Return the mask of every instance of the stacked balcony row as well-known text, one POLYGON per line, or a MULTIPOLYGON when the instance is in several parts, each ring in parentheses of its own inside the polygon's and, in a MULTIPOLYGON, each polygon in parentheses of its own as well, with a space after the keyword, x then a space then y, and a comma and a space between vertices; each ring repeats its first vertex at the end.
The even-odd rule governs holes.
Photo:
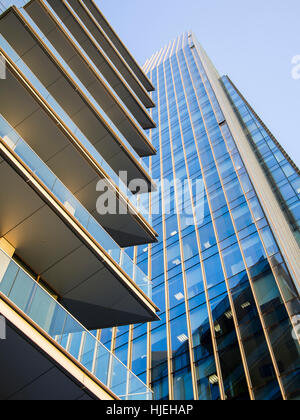
POLYGON ((152 287, 148 278, 128 256, 123 248, 157 242, 157 234, 151 226, 151 217, 142 207, 142 194, 147 194, 157 189, 142 159, 157 153, 144 131, 156 127, 148 111, 154 104, 149 94, 154 88, 93 1, 73 1, 15 0, 0 4, 0 60, 6 71, 0 82, 0 240, 0 310, 7 318, 9 339, 1 352, 0 368, 10 367, 10 378, 0 399, 33 398, 33 383, 39 396, 47 389, 49 399, 59 393, 69 399, 103 398, 150 399, 151 391, 105 349, 89 331, 157 320, 157 308, 152 301, 152 287), (96 204, 111 201, 116 203, 115 211, 101 212, 96 204), (15 353, 24 352, 25 366, 19 366, 15 353), (16 380, 24 382, 23 392, 17 392, 16 380), (43 374, 46 358, 52 361, 43 374), (71 381, 60 378, 61 369, 71 381), (41 377, 49 384, 44 388, 41 377), (50 385, 61 382, 65 387, 50 385), (34 367, 34 360, 41 360, 34 367))

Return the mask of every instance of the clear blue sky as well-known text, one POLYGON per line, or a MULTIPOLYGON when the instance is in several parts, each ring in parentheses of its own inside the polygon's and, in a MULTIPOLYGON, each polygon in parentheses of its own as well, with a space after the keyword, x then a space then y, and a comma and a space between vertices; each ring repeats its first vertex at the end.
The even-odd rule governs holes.
POLYGON ((221 74, 228 74, 236 84, 282 145, 288 152, 296 163, 300 167, 300 80, 294 80, 291 75, 293 57, 300 54, 300 0, 252 0, 248 2, 238 0, 97 0, 102 11, 138 61, 142 65, 148 57, 184 31, 193 30, 215 64, 221 74))

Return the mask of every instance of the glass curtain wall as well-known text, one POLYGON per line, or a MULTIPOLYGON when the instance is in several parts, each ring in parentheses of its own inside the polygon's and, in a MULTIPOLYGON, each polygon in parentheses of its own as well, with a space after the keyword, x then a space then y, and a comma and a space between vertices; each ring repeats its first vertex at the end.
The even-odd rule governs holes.
MULTIPOLYGON (((148 161, 152 177, 162 186, 159 192, 142 203, 149 210, 154 228, 161 236, 158 244, 125 250, 153 282, 153 299, 160 309, 161 322, 102 331, 100 339, 137 375, 154 390, 154 399, 199 400, 267 400, 298 399, 300 395, 299 341, 293 327, 293 319, 299 312, 299 297, 241 157, 209 81, 191 35, 185 34, 150 59, 144 67, 156 89, 152 96, 158 107, 150 112, 159 127, 150 131, 149 136, 158 153, 148 161), (188 189, 178 188, 176 180, 187 181, 188 189), (203 185, 200 195, 195 185, 203 185), (167 188, 168 183, 173 181, 173 187, 167 188)), ((282 178, 282 194, 287 188, 284 174, 288 175, 289 187, 293 187, 293 196, 286 197, 289 210, 296 213, 299 203, 295 174, 268 137, 268 145, 276 155, 268 158, 281 166, 282 178)), ((246 124, 251 124, 250 129, 261 130, 257 122, 249 121, 254 115, 248 110, 246 124)), ((240 107, 246 107, 231 89, 230 93, 240 107)), ((229 82, 225 79, 226 88, 230 89, 229 82)))

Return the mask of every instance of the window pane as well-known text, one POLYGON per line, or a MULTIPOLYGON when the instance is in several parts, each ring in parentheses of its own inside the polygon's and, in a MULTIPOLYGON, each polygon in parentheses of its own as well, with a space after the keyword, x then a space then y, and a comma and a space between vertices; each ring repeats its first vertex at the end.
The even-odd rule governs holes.
POLYGON ((246 261, 248 267, 251 267, 263 260, 266 259, 266 255, 262 244, 258 234, 256 233, 248 238, 242 241, 241 240, 242 249, 243 249, 246 261))
POLYGON ((210 288, 224 281, 224 276, 222 268, 220 259, 219 254, 217 254, 204 261, 204 265, 206 276, 207 283, 207 287, 210 288))

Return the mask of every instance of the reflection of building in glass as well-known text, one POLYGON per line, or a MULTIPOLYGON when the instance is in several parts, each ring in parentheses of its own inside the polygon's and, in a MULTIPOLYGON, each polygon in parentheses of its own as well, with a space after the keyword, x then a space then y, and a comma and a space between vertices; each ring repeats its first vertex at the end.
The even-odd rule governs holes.
POLYGON ((299 342, 293 331, 293 321, 299 312, 299 298, 300 260, 299 255, 300 183, 299 170, 227 77, 221 79, 193 34, 185 34, 164 48, 146 62, 144 69, 157 89, 151 96, 158 105, 151 113, 159 128, 150 131, 150 137, 159 154, 149 159, 150 171, 154 179, 191 180, 189 193, 184 198, 185 212, 178 214, 164 214, 168 206, 175 210, 182 201, 181 192, 175 188, 143 202, 145 207, 154 208, 159 204, 161 212, 153 215, 153 226, 160 235, 160 243, 126 250, 153 281, 153 299, 160 309, 161 322, 102 331, 102 339, 135 373, 152 387, 156 399, 194 399, 209 400, 224 399, 247 400, 299 399, 300 393, 300 375, 299 342), (203 195, 196 194, 192 181, 199 179, 204 183, 203 195))

